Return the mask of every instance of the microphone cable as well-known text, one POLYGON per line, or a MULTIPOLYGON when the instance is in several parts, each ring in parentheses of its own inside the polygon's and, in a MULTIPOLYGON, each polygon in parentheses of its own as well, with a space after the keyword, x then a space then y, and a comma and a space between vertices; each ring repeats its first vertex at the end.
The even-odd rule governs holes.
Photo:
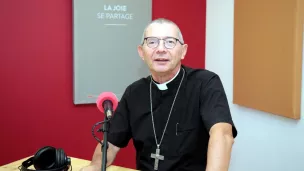
MULTIPOLYGON (((103 143, 95 134, 95 130, 96 126, 101 125, 105 123, 110 121, 111 120, 107 120, 105 121, 97 122, 97 123, 93 125, 92 130, 92 135, 102 146, 103 144, 103 143)), ((98 129, 97 132, 104 132, 102 126, 100 126, 102 127, 98 129)))

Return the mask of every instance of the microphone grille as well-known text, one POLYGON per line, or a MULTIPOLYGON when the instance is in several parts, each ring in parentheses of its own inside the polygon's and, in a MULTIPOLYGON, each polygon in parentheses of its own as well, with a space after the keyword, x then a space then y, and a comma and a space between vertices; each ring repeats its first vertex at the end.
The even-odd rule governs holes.
POLYGON ((112 102, 113 106, 113 110, 115 111, 118 105, 118 100, 115 94, 111 92, 105 92, 101 93, 98 97, 96 101, 97 108, 102 112, 104 112, 103 103, 104 101, 108 100, 112 102))

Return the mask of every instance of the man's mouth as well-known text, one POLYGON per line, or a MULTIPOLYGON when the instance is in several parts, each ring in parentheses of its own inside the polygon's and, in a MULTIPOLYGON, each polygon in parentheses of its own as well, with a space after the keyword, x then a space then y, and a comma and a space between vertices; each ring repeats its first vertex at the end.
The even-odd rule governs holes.
POLYGON ((153 61, 162 62, 166 62, 170 60, 168 59, 162 58, 158 58, 153 61))

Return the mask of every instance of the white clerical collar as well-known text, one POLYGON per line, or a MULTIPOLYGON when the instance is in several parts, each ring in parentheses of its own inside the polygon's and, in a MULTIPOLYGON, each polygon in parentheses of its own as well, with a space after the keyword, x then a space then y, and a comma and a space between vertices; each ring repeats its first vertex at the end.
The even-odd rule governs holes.
POLYGON ((179 70, 173 78, 166 82, 162 83, 161 84, 157 83, 153 80, 154 84, 158 87, 159 90, 167 90, 168 89, 167 84, 169 83, 176 78, 179 73, 181 69, 181 67, 179 70))

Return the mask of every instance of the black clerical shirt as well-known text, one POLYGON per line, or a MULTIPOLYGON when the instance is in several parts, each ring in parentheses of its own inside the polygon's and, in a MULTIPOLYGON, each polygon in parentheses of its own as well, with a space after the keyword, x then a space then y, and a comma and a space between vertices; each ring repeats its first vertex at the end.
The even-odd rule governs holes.
MULTIPOLYGON (((167 84, 168 90, 161 90, 152 82, 152 98, 153 112, 157 141, 159 144, 161 139, 174 98, 184 73, 185 74, 170 117, 160 148, 160 155, 164 156, 164 160, 159 160, 158 171, 187 171, 202 171, 206 169, 208 143, 209 139, 209 131, 212 126, 219 122, 223 122, 230 123, 233 127, 233 136, 236 137, 237 132, 232 119, 224 89, 218 74, 202 69, 193 69, 182 65, 182 68, 174 80, 167 84)), ((151 76, 140 79, 127 87, 111 121, 110 131, 108 137, 108 141, 114 145, 121 148, 126 147, 131 138, 136 150, 136 164, 138 170, 149 171, 153 171, 155 158, 151 158, 151 154, 156 152, 156 144, 153 129, 150 108, 151 104, 149 91, 151 76)))

